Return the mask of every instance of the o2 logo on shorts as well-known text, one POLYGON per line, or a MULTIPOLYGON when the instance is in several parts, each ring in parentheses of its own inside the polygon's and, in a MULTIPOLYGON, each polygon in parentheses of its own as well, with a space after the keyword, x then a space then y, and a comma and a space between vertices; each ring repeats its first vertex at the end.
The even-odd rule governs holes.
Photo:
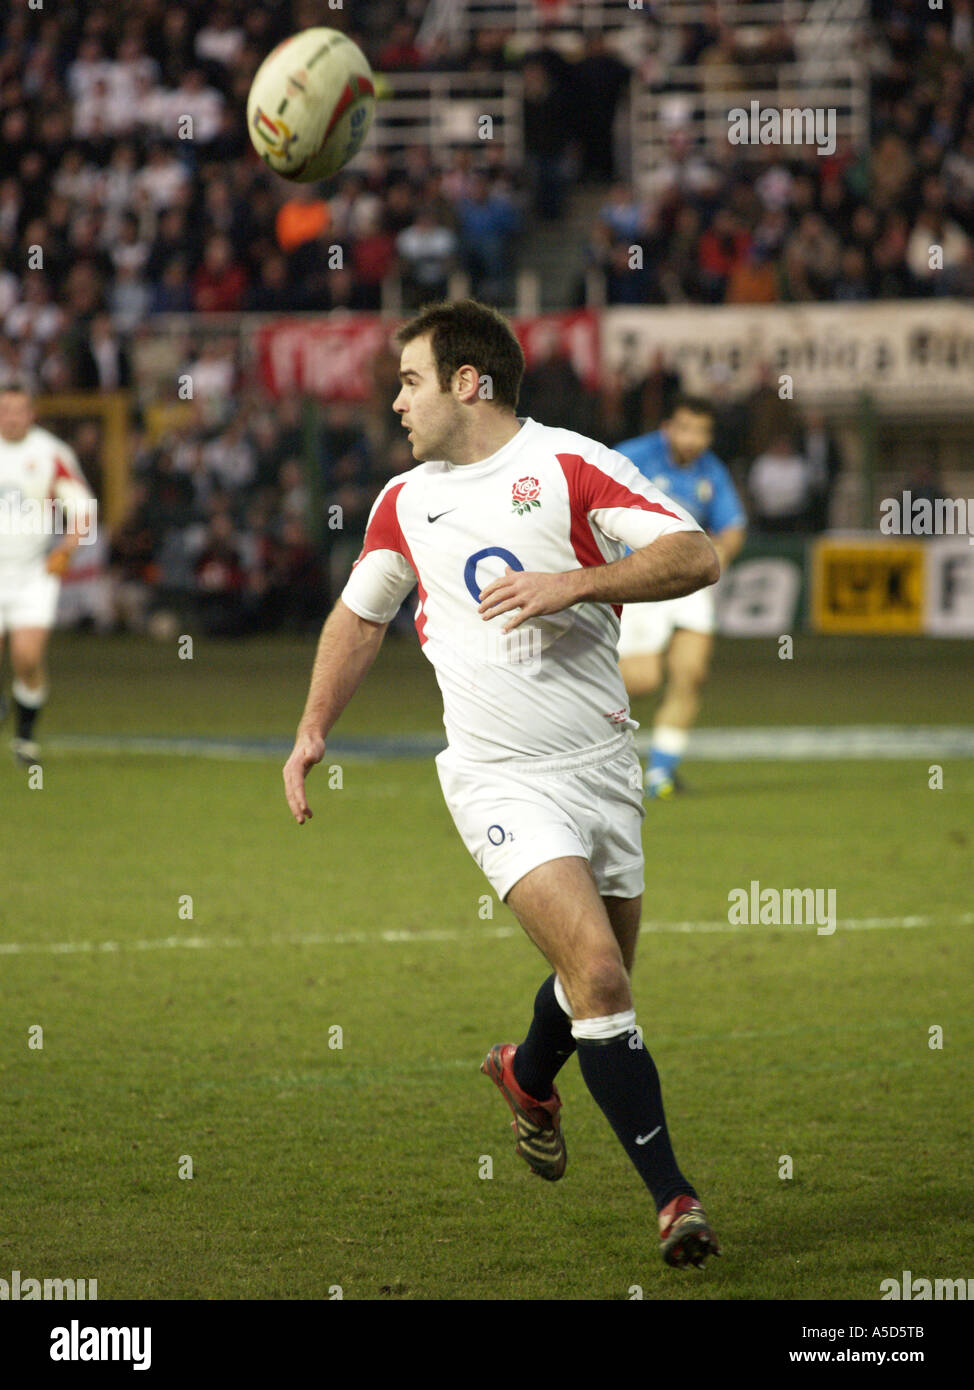
POLYGON ((491 844, 498 847, 506 841, 513 841, 514 837, 513 832, 507 831, 498 824, 493 824, 487 828, 487 837, 491 844))

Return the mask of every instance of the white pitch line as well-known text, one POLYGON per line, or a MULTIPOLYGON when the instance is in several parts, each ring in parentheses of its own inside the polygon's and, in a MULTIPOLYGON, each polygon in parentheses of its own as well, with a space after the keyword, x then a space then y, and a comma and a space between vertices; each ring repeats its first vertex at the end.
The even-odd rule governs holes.
MULTIPOLYGON (((675 933, 735 933, 751 931, 809 931, 814 924, 734 924, 724 921, 657 922, 641 921, 640 932, 675 933)), ((968 925, 974 924, 974 913, 964 913, 941 918, 932 916, 913 916, 882 918, 838 919, 835 930, 866 930, 968 925)))
MULTIPOLYGON (((486 940, 504 939, 519 935, 519 929, 512 925, 469 930, 432 929, 425 931, 387 930, 376 933, 353 932, 330 935, 322 933, 287 936, 270 936, 264 939, 193 936, 175 936, 133 941, 88 941, 53 943, 35 942, 0 942, 0 955, 42 954, 59 955, 84 954, 111 954, 123 951, 143 951, 185 949, 191 950, 302 946, 327 946, 466 941, 474 937, 486 940)), ((816 925, 731 924, 725 921, 686 921, 682 922, 642 921, 641 931, 649 933, 726 933, 798 931, 814 932, 816 925)), ((872 930, 950 926, 969 926, 974 924, 974 912, 943 917, 916 916, 838 920, 836 931, 872 930)))

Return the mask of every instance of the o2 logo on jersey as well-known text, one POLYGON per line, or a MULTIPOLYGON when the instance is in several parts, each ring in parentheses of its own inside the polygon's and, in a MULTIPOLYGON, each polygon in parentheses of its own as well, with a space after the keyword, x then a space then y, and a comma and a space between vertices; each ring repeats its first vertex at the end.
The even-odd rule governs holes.
MULTIPOLYGON (((492 623, 486 626, 486 659, 489 665, 517 666, 521 672, 535 671, 539 670, 544 643, 542 631, 536 626, 519 627, 505 634, 492 623)), ((524 572, 524 565, 513 553, 501 547, 487 547, 468 557, 464 569, 464 582, 474 601, 479 605, 482 586, 478 586, 476 572, 479 562, 495 555, 513 570, 524 572)))
POLYGON ((481 588, 477 585, 476 572, 478 564, 483 560, 491 556, 496 556, 502 559, 512 569, 523 572, 525 567, 513 553, 501 547, 488 547, 471 555, 466 562, 464 570, 464 582, 474 601, 479 605, 481 588))

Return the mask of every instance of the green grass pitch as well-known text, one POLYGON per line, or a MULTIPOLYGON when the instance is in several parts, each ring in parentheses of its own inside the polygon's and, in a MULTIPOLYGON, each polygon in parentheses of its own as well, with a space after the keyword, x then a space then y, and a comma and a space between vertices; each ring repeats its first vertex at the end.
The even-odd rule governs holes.
MULTIPOLYGON (((40 789, 10 762, 0 767, 0 815, 4 829, 0 938, 0 1117, 4 1210, 0 1231, 0 1276, 97 1278, 99 1298, 324 1299, 338 1285, 346 1299, 628 1299, 637 1285, 646 1299, 878 1299, 883 1278, 969 1276, 974 1223, 969 1187, 974 1084, 970 873, 974 760, 945 761, 943 790, 929 788, 928 760, 688 763, 693 795, 647 811, 645 924, 634 975, 637 1016, 659 1068, 676 1155, 702 1195, 726 1251, 701 1274, 662 1267, 650 1200, 570 1061, 559 1080, 570 1165, 562 1183, 542 1185, 513 1154, 508 1110, 477 1067, 491 1043, 522 1038, 545 964, 499 903, 462 846, 443 803, 432 760, 343 760, 341 789, 319 768, 308 783, 315 820, 299 829, 284 804, 279 759, 219 760, 58 748, 58 737, 85 734, 287 737, 302 706, 314 643, 294 640, 196 645, 192 661, 177 660, 175 645, 58 635, 52 651, 53 695, 40 732, 51 745, 40 789), (728 892, 755 879, 768 886, 835 888, 840 925, 833 935, 770 926, 726 931, 728 892), (27 1046, 39 1024, 44 1047, 27 1046)), ((721 643, 703 721, 713 725, 970 724, 969 644, 798 639, 793 662, 778 661, 774 642, 721 643)), ((335 735, 436 731, 441 713, 433 675, 409 639, 391 638, 335 735)))

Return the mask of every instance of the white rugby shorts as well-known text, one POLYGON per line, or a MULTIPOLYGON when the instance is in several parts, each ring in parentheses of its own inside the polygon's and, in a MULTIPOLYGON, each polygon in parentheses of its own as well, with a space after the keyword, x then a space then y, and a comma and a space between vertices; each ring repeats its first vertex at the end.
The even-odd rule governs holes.
POLYGON ((543 862, 571 855, 588 860, 600 895, 633 899, 644 891, 644 864, 640 826, 645 813, 643 798, 643 770, 630 730, 584 753, 551 760, 515 760, 486 763, 461 759, 449 747, 435 759, 445 800, 464 843, 502 901, 519 879, 543 862))
POLYGON ((48 573, 43 567, 32 566, 28 569, 0 567, 0 634, 22 628, 51 628, 54 624, 60 587, 60 577, 48 573))
POLYGON ((668 644, 674 630, 678 628, 708 634, 715 630, 715 608, 712 590, 706 588, 675 599, 624 605, 620 620, 619 657, 626 657, 662 651, 668 644))

